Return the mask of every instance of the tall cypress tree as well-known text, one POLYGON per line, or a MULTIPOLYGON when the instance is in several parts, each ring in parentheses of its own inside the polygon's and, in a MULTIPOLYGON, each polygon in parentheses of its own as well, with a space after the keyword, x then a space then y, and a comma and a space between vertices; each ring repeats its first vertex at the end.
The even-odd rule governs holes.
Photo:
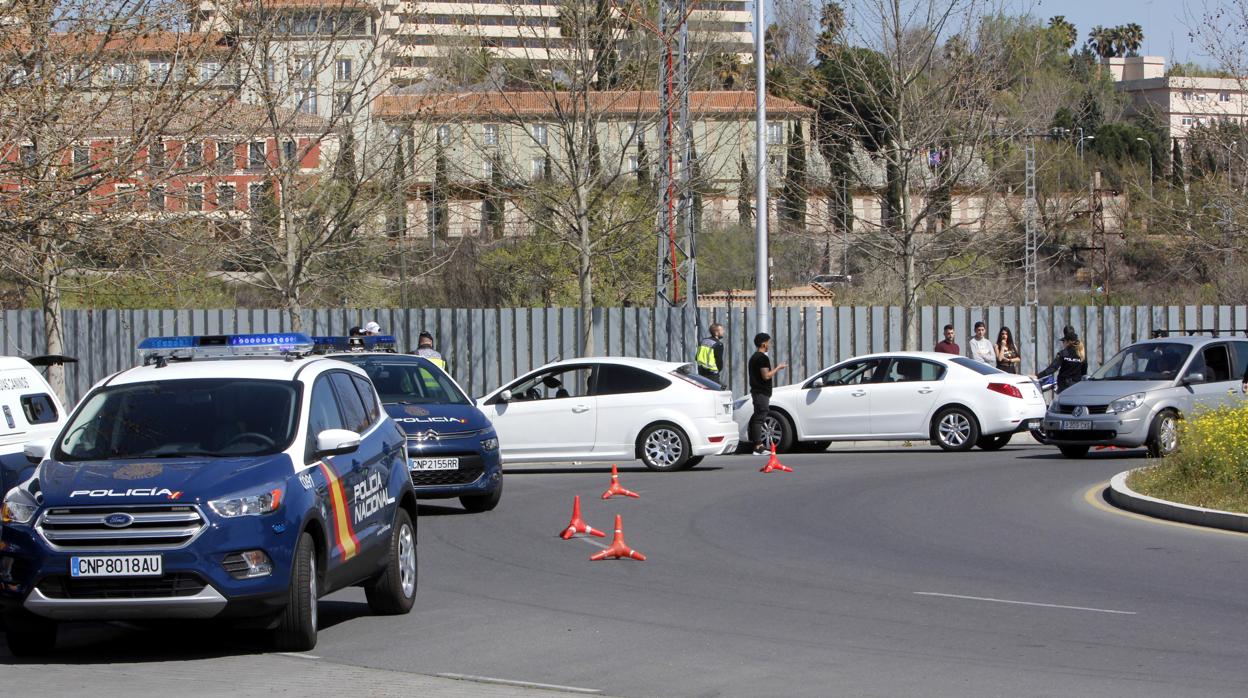
POLYGON ((1172 150, 1171 179, 1175 187, 1182 187, 1186 180, 1185 164, 1183 158, 1183 151, 1178 138, 1172 139, 1172 150))
POLYGON ((739 181, 737 207, 740 224, 747 225, 753 222, 753 209, 750 194, 751 180, 750 180, 748 164, 744 153, 741 153, 739 164, 739 181))

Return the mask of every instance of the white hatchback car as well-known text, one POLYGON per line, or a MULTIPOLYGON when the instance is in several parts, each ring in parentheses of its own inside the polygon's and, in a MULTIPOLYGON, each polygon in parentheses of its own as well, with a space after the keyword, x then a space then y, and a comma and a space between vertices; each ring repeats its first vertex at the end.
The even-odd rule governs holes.
POLYGON ((477 400, 480 408, 494 424, 504 463, 591 461, 640 458, 652 470, 677 470, 694 466, 706 456, 734 452, 738 444, 737 429, 732 417, 732 395, 717 384, 698 376, 694 365, 627 357, 591 357, 552 362, 520 377, 477 400))
MULTIPOLYGON (((799 449, 823 450, 833 441, 862 440, 928 440, 946 450, 961 451, 976 446, 993 451, 1006 445, 1013 434, 1041 421, 1047 407, 1033 380, 963 357, 931 352, 894 352, 852 358, 794 384, 775 388, 771 400, 771 410, 763 425, 763 438, 780 451, 799 449)), ((736 402, 734 413, 742 443, 748 442, 747 425, 753 411, 748 397, 736 402)))

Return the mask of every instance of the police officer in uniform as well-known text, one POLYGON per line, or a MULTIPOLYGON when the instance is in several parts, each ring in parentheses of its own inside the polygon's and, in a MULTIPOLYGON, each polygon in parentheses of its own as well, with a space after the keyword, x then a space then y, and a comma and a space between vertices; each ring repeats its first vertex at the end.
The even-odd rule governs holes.
POLYGON ((439 352, 434 349, 434 339, 431 333, 422 330, 418 336, 418 349, 414 353, 418 356, 424 357, 440 368, 447 372, 448 365, 439 352))
POLYGON ((696 356, 699 375, 722 385, 720 376, 724 361, 723 357, 724 347, 722 340, 724 335, 723 325, 714 322, 709 329, 709 336, 700 341, 696 356))

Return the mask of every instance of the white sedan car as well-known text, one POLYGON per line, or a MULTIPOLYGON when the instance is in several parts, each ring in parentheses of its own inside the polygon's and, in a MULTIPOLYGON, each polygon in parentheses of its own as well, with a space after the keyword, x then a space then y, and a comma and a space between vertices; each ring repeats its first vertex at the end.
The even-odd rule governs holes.
POLYGON ((556 361, 529 372, 479 399, 477 404, 495 426, 504 463, 592 461, 639 458, 652 470, 675 470, 692 467, 706 456, 734 452, 738 444, 737 429, 732 416, 732 395, 717 384, 698 376, 694 365, 624 357, 598 357, 556 361))
MULTIPOLYGON (((1014 433, 1025 430, 1043 418, 1047 406, 1034 382, 1026 376, 1011 374, 965 357, 926 352, 895 352, 855 357, 816 374, 799 383, 775 388, 763 429, 763 438, 782 452, 797 449, 823 450, 833 441, 864 440, 926 440, 948 451, 964 451, 976 446, 989 451, 1005 447, 1014 433)), ((734 413, 742 443, 748 443, 747 427, 753 411, 749 397, 736 401, 734 413)))

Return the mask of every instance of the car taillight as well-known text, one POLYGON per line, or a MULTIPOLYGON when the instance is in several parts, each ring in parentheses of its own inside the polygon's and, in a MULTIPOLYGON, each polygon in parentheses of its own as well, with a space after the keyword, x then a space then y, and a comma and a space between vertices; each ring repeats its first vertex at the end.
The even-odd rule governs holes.
POLYGON ((1021 392, 1017 386, 1003 383, 988 383, 988 390, 1012 397, 1021 399, 1023 397, 1021 392))

